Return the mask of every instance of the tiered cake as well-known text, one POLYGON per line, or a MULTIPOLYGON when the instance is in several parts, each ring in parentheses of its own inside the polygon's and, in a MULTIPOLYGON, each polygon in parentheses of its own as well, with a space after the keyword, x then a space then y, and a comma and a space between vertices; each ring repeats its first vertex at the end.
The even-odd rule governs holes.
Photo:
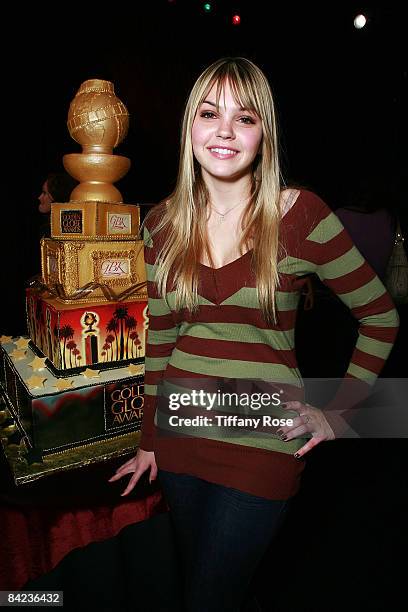
POLYGON ((28 458, 41 459, 45 456, 121 436, 140 429, 143 404, 144 349, 147 326, 147 302, 142 240, 137 240, 140 219, 138 206, 123 204, 121 194, 113 183, 123 177, 131 165, 128 158, 113 154, 113 149, 127 135, 128 113, 125 106, 115 95, 112 82, 93 79, 83 83, 70 106, 68 117, 68 127, 71 137, 82 145, 82 153, 65 155, 63 159, 65 169, 80 182, 72 193, 68 203, 53 203, 51 214, 51 237, 41 240, 42 276, 33 281, 26 294, 26 304, 29 339, 1 337, 1 384, 4 396, 15 425, 23 439, 28 458))

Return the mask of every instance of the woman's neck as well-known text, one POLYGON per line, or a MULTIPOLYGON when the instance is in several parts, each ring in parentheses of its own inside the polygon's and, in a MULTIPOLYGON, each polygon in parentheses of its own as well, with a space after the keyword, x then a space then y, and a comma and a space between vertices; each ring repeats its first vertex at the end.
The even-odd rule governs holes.
POLYGON ((250 193, 250 183, 247 176, 233 182, 220 180, 210 176, 203 176, 209 195, 210 204, 221 213, 227 211, 241 202, 244 203, 248 201, 250 193))

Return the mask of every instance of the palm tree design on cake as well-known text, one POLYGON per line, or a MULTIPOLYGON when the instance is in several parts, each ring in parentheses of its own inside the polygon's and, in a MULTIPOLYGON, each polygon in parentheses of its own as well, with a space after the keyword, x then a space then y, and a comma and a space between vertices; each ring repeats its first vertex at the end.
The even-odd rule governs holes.
POLYGON ((142 344, 140 339, 139 337, 134 341, 136 346, 136 347, 139 357, 142 350, 142 344))
MULTIPOLYGON (((108 349, 105 350, 111 349, 110 350, 111 352, 110 357, 110 361, 113 361, 113 343, 115 340, 115 336, 111 335, 113 334, 108 334, 105 339, 105 344, 107 345, 108 349)), ((108 360, 109 356, 109 354, 107 357, 108 360)))
MULTIPOLYGON (((119 327, 119 322, 116 320, 112 318, 108 323, 106 327, 106 331, 109 332, 113 332, 114 334, 114 339, 111 334, 109 337, 115 340, 116 344, 116 360, 118 360, 118 339, 117 334, 119 327)), ((112 356, 112 361, 113 359, 113 355, 112 356)), ((113 349, 112 352, 113 353, 113 349)))
POLYGON ((126 356, 127 360, 130 356, 128 347, 129 343, 130 333, 131 331, 136 329, 137 325, 137 320, 132 316, 128 316, 125 321, 125 326, 127 330, 126 345, 126 356))
POLYGON ((124 307, 120 307, 115 310, 113 316, 114 320, 118 321, 120 325, 120 344, 119 359, 122 360, 124 359, 124 323, 128 316, 128 308, 124 307))
POLYGON ((69 357, 70 361, 70 365, 71 369, 73 367, 72 362, 72 356, 73 352, 77 347, 76 343, 72 340, 71 340, 66 344, 66 348, 70 351, 69 357))
POLYGON ((63 339, 63 368, 65 369, 67 368, 66 361, 66 350, 67 340, 71 340, 73 338, 74 334, 74 330, 71 326, 67 325, 64 325, 60 330, 59 332, 60 340, 63 339))
POLYGON ((134 358, 134 351, 136 345, 137 347, 137 341, 139 340, 139 336, 137 332, 135 331, 134 331, 129 336, 132 341, 132 358, 134 358))
POLYGON ((53 336, 54 348, 53 353, 55 361, 54 362, 57 366, 57 367, 61 368, 62 364, 62 359, 61 348, 59 330, 58 325, 56 324, 53 329, 53 336))
POLYGON ((75 366, 78 366, 78 359, 81 359, 77 357, 80 356, 80 352, 78 348, 74 348, 72 351, 72 353, 75 357, 75 366))
POLYGON ((102 348, 103 349, 101 354, 103 357, 107 357, 104 359, 105 363, 108 359, 109 352, 108 354, 108 352, 111 347, 111 344, 107 342, 106 341, 102 348))

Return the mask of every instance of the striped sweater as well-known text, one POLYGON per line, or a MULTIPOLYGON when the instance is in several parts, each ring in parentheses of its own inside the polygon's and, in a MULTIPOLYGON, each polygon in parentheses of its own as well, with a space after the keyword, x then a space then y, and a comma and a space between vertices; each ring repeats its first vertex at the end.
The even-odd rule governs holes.
POLYGON ((374 382, 391 350, 398 326, 398 316, 389 296, 381 282, 353 244, 338 218, 322 200, 311 192, 302 190, 297 200, 281 221, 280 240, 284 248, 279 263, 280 282, 276 297, 277 325, 268 325, 262 317, 256 290, 256 281, 251 264, 251 251, 217 270, 200 263, 199 308, 193 315, 186 310, 174 311, 174 291, 169 290, 163 299, 159 296, 155 280, 156 259, 161 240, 160 234, 149 236, 155 219, 154 213, 145 226, 144 234, 149 303, 149 328, 146 352, 145 403, 140 448, 154 451, 158 467, 165 470, 194 475, 203 479, 271 499, 287 499, 297 492, 304 462, 295 459, 292 454, 305 444, 305 438, 284 442, 277 436, 259 434, 221 440, 205 435, 181 437, 159 435, 155 416, 158 402, 157 385, 162 380, 202 378, 260 379, 292 382, 295 388, 302 386, 301 375, 297 366, 294 343, 296 314, 305 275, 316 273, 325 284, 339 296, 359 321, 359 335, 346 375, 360 381, 365 388, 374 382))

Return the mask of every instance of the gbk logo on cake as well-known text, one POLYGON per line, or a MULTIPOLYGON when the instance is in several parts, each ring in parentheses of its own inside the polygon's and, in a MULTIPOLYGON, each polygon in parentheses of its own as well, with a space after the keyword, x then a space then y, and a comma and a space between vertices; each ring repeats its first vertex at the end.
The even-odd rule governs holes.
POLYGON ((103 278, 121 278, 129 276, 129 259, 107 259, 102 262, 101 269, 101 274, 103 278))
POLYGON ((108 213, 108 229, 109 233, 114 234, 131 234, 131 214, 126 214, 108 213))
POLYGON ((144 384, 133 380, 128 380, 116 385, 117 384, 108 385, 105 391, 105 408, 106 430, 130 424, 139 426, 143 416, 144 396, 144 384))
POLYGON ((78 234, 82 233, 82 210, 62 210, 61 213, 61 233, 78 234))

